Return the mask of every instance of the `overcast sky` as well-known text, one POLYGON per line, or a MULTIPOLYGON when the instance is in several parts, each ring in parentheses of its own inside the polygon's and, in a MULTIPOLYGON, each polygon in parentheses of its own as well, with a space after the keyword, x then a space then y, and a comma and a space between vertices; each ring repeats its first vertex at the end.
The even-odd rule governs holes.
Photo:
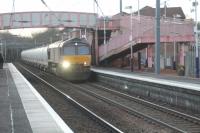
MULTIPOLYGON (((94 0, 44 0, 49 7, 50 7, 52 11, 67 11, 86 12, 94 12, 94 0)), ((0 13, 12 12, 13 11, 17 12, 30 11, 48 11, 48 9, 42 4, 41 0, 15 0, 15 5, 13 9, 13 0, 0 0, 0 13)), ((100 6, 105 15, 111 16, 117 13, 119 13, 119 1, 121 0, 98 0, 100 6)), ((190 2, 194 0, 166 0, 167 1, 167 5, 168 7, 179 6, 183 8, 183 10, 187 17, 193 17, 194 15, 190 11, 192 7, 192 2, 190 2)), ((133 6, 133 10, 136 11, 138 7, 137 8, 138 3, 137 5, 138 0, 123 0, 123 11, 129 12, 129 10, 126 10, 125 7, 131 5, 133 6)), ((150 6, 155 7, 156 0, 139 0, 140 2, 140 8, 141 8, 147 5, 150 6)), ((161 7, 165 6, 164 5, 164 0, 160 0, 161 2, 161 7)), ((200 13, 200 8, 198 11, 199 17, 200 13)), ((26 31, 28 30, 23 30, 26 31)))

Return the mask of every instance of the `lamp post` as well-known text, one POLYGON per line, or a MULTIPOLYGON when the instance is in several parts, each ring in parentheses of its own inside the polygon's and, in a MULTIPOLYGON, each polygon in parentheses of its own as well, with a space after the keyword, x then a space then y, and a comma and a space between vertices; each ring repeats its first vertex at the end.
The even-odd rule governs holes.
POLYGON ((180 19, 180 16, 178 14, 174 14, 173 17, 173 23, 172 21, 174 31, 172 32, 171 32, 173 36, 173 40, 174 38, 173 43, 173 47, 174 51, 172 52, 174 52, 173 63, 173 70, 176 70, 177 63, 176 62, 176 54, 177 50, 175 38, 177 34, 178 34, 180 33, 176 32, 176 25, 180 25, 179 24, 181 25, 183 23, 178 23, 177 24, 176 19, 180 19))
MULTIPOLYGON (((173 27, 174 31, 174 53, 173 66, 173 70, 176 70, 176 48, 175 35, 175 23, 174 23, 174 29, 173 27)), ((175 22, 175 15, 173 17, 174 21, 175 22)))
MULTIPOLYGON (((102 10, 99 5, 97 0, 94 0, 95 4, 96 2, 97 8, 98 10, 98 8, 99 8, 102 15, 104 19, 104 43, 104 47, 106 47, 108 46, 105 46, 106 42, 106 35, 105 22, 106 21, 105 18, 106 19, 104 14, 102 10)), ((98 13, 98 11, 97 9, 97 13, 98 13)), ((97 27, 96 26, 96 28, 97 28, 97 27)), ((97 60, 97 62, 98 62, 98 61, 97 60)))
POLYGON ((127 6, 126 9, 130 9, 130 15, 131 13, 130 18, 130 22, 131 34, 129 40, 130 38, 130 46, 131 54, 130 52, 131 56, 130 64, 131 66, 131 71, 133 71, 133 47, 132 49, 133 45, 132 47, 133 43, 132 45, 133 37, 133 30, 132 17, 133 17, 132 14, 132 6, 127 6))
POLYGON ((140 2, 140 0, 138 0, 138 17, 140 17, 140 8, 139 10, 140 6, 139 8, 140 2))
MULTIPOLYGON (((105 24, 106 26, 105 22, 106 24, 106 18, 107 17, 103 16, 103 24, 104 38, 104 42, 103 40, 104 44, 103 42, 104 46, 104 49, 106 57, 107 57, 107 52, 106 39, 106 32, 105 27, 106 29, 105 24)), ((107 66, 107 61, 106 64, 107 66)))
POLYGON ((156 74, 160 74, 160 0, 156 0, 156 21, 155 32, 156 30, 155 37, 156 42, 155 49, 155 62, 154 60, 155 68, 155 72, 156 74))
POLYGON ((193 5, 195 9, 195 40, 196 54, 196 78, 199 78, 199 58, 198 43, 198 34, 197 30, 198 32, 197 24, 198 26, 197 17, 197 8, 198 4, 197 0, 195 0, 193 3, 193 5))
POLYGON ((105 23, 106 19, 105 16, 103 16, 104 20, 103 18, 104 24, 103 22, 104 29, 103 27, 104 31, 104 47, 106 43, 106 36, 105 23))

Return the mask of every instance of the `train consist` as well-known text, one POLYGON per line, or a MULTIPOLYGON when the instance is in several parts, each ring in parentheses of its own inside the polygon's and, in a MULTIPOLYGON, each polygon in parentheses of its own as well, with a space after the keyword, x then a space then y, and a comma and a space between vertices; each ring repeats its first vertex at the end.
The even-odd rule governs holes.
POLYGON ((84 80, 88 79, 90 75, 91 57, 91 52, 89 43, 84 38, 78 39, 80 38, 74 38, 72 39, 60 41, 50 44, 46 46, 35 48, 21 51, 21 59, 25 62, 31 64, 40 68, 54 73, 59 76, 61 76, 68 80, 84 80))

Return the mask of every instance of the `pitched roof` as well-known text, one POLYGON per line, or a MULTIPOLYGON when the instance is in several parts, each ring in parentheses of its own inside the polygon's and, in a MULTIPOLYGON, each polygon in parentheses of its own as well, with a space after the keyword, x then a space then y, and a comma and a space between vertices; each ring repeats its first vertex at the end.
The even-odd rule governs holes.
POLYGON ((129 14, 125 12, 120 12, 122 13, 118 13, 112 16, 112 18, 119 18, 120 16, 124 16, 129 15, 129 14))
MULTIPOLYGON (((166 17, 174 17, 174 15, 175 15, 182 19, 185 19, 185 13, 184 15, 183 11, 181 7, 166 7, 166 17)), ((155 16, 155 8, 153 8, 149 6, 145 6, 144 8, 140 9, 140 14, 146 16, 155 16)), ((163 16, 164 16, 165 10, 165 8, 160 8, 160 15, 163 16)), ((135 12, 136 15, 138 12, 135 12)))

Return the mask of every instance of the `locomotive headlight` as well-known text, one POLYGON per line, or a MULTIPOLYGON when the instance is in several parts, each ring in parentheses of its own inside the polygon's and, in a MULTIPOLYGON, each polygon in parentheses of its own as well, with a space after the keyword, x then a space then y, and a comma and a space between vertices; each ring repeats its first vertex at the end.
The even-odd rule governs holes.
POLYGON ((62 67, 65 68, 69 68, 70 66, 70 62, 66 61, 65 60, 62 64, 62 67))
POLYGON ((88 65, 87 64, 86 60, 84 63, 84 66, 88 65))

